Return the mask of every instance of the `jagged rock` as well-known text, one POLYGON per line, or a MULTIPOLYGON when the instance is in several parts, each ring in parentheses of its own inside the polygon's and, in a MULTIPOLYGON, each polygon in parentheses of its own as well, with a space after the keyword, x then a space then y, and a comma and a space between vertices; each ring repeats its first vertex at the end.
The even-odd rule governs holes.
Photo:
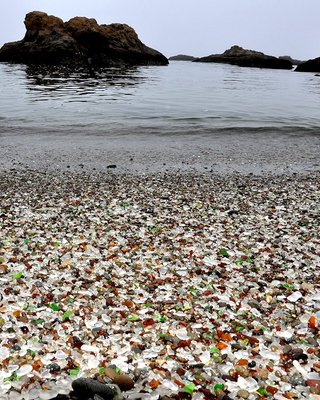
POLYGON ((178 55, 177 55, 169 57, 169 61, 193 61, 197 58, 196 57, 188 55, 184 55, 180 54, 178 55))
POLYGON ((72 64, 81 65, 90 64, 104 66, 119 64, 140 65, 164 65, 168 64, 167 58, 159 52, 144 45, 139 39, 134 29, 125 24, 99 25, 96 20, 83 17, 76 17, 66 22, 57 17, 48 15, 42 12, 35 11, 27 14, 25 18, 26 33, 24 38, 20 41, 7 43, 0 49, 0 61, 31 64, 72 64))
POLYGON ((304 72, 320 72, 320 57, 314 59, 312 59, 302 63, 296 67, 295 71, 304 72))
POLYGON ((264 53, 251 50, 244 49, 239 46, 233 46, 222 54, 215 54, 205 57, 198 58, 193 62, 207 62, 224 63, 246 67, 268 68, 275 69, 292 69, 292 63, 288 60, 280 59, 276 57, 272 56, 266 55, 264 53))
POLYGON ((286 56, 279 56, 279 59, 289 60, 293 65, 299 65, 305 61, 297 60, 298 59, 294 59, 290 56, 284 55, 286 56))

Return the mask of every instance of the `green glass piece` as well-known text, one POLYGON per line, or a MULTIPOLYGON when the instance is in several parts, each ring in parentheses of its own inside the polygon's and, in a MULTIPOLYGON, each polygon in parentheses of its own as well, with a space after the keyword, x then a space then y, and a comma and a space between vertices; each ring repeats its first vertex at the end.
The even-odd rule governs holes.
POLYGON ((189 384, 183 387, 183 392, 190 394, 192 396, 193 393, 195 389, 195 385, 192 383, 190 384, 189 384))
POLYGON ((73 311, 69 310, 65 312, 62 317, 62 321, 65 321, 69 319, 73 313, 73 311))
POLYGON ((210 350, 210 354, 218 354, 219 352, 219 351, 216 347, 212 347, 210 350))
POLYGON ((33 320, 32 323, 35 325, 40 325, 44 323, 46 321, 43 319, 35 319, 37 320, 33 320))
POLYGON ((263 388, 258 389, 257 391, 260 395, 265 396, 267 397, 268 395, 267 391, 263 388))
POLYGON ((139 317, 135 315, 130 316, 128 319, 130 322, 134 322, 140 319, 139 318, 139 317))
POLYGON ((213 388, 214 389, 214 393, 215 392, 220 389, 220 390, 224 390, 224 384, 217 383, 219 384, 215 384, 213 388))
POLYGON ((236 329, 237 332, 239 332, 245 329, 243 326, 237 326, 236 329))
POLYGON ((220 255, 224 257, 229 257, 229 255, 226 249, 225 248, 221 248, 223 249, 220 249, 220 255))
POLYGON ((22 278, 24 276, 22 271, 21 271, 16 274, 12 276, 12 278, 17 279, 17 280, 22 278))
POLYGON ((163 339, 167 338, 169 336, 166 334, 161 333, 160 335, 159 333, 159 337, 163 339))
POLYGON ((12 382, 12 381, 14 382, 19 381, 19 378, 17 374, 15 373, 17 372, 13 372, 11 376, 4 379, 4 382, 12 382))
POLYGON ((80 370, 79 368, 73 368, 75 369, 70 369, 68 372, 70 376, 77 376, 79 374, 80 370))
POLYGON ((27 350, 27 354, 33 357, 37 354, 33 351, 34 350, 29 349, 27 350))
POLYGON ((283 286, 285 289, 290 290, 295 290, 295 286, 293 285, 287 284, 289 283, 284 283, 283 286))
POLYGON ((50 307, 53 311, 59 311, 60 309, 60 308, 56 303, 52 303, 51 302, 50 307))

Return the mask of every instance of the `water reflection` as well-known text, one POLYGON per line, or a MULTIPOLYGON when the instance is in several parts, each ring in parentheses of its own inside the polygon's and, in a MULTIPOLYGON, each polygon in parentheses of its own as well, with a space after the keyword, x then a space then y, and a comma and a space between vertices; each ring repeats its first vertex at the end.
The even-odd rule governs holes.
POLYGON ((50 99, 65 97, 69 97, 68 101, 87 101, 89 97, 103 96, 114 100, 117 96, 133 95, 133 89, 138 85, 144 82, 147 79, 141 73, 138 67, 120 67, 93 69, 88 67, 71 68, 66 66, 46 66, 32 65, 26 67, 26 75, 27 89, 35 95, 32 97, 34 101, 44 101, 50 99))

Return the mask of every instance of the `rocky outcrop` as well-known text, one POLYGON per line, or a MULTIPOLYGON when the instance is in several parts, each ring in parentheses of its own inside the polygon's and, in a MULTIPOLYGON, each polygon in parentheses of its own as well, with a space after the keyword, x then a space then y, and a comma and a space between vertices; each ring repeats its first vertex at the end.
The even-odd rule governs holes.
POLYGON ((298 65, 295 71, 304 72, 320 72, 320 57, 317 58, 313 59, 312 59, 298 65))
POLYGON ((205 62, 224 63, 246 67, 268 68, 275 69, 292 69, 292 64, 290 61, 277 58, 277 57, 266 55, 264 53, 251 50, 244 49, 239 46, 233 46, 222 54, 214 54, 209 56, 196 59, 195 62, 205 62))
POLYGON ((139 39, 134 29, 125 24, 99 25, 96 20, 83 17, 76 17, 66 22, 57 17, 48 15, 42 12, 34 11, 26 15, 25 19, 26 33, 24 38, 20 41, 5 44, 0 50, 0 61, 31 64, 76 64, 80 65, 89 63, 104 66, 119 64, 140 65, 164 65, 168 64, 167 58, 159 52, 144 45, 139 39))
POLYGON ((178 55, 169 57, 169 61, 193 61, 197 58, 189 55, 184 55, 180 54, 178 55))
POLYGON ((304 61, 299 60, 295 59, 294 59, 290 56, 284 55, 286 56, 279 56, 279 59, 289 60, 293 65, 298 65, 304 62, 304 61))

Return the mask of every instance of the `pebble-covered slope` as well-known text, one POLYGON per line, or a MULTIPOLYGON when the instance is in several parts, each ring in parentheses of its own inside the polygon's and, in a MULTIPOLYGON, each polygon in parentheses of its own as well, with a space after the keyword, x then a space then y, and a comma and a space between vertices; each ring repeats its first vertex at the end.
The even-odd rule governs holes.
POLYGON ((81 377, 105 376, 105 368, 111 364, 135 380, 135 387, 124 397, 154 399, 164 396, 199 399, 253 399, 262 398, 287 399, 300 398, 319 399, 320 389, 319 335, 320 303, 319 267, 320 177, 222 177, 175 175, 123 176, 119 175, 43 174, 31 172, 12 173, 0 175, 0 399, 48 399, 70 392, 72 380, 81 377))

